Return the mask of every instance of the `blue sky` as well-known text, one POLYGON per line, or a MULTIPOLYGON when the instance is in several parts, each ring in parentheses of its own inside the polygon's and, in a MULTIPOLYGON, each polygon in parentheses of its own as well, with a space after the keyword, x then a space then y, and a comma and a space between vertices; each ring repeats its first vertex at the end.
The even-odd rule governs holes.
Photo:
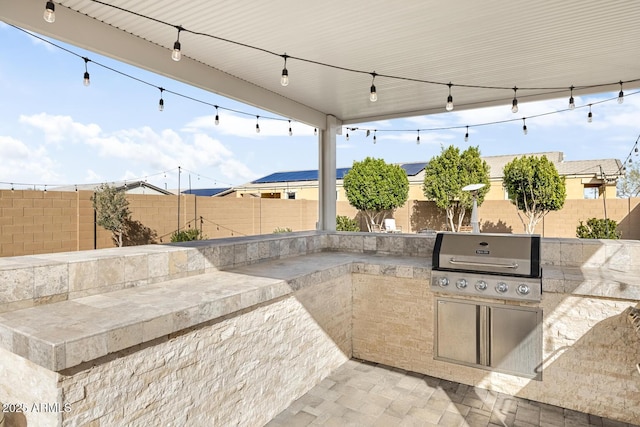
MULTIPOLYGON (((177 166, 190 175, 193 188, 222 187, 241 184, 273 172, 317 168, 317 141, 312 128, 297 122, 292 123, 294 136, 288 136, 288 122, 260 119, 261 134, 255 133, 256 115, 276 117, 271 113, 197 89, 60 42, 54 41, 76 53, 153 84, 148 86, 89 63, 91 86, 83 86, 84 61, 0 22, 0 159, 0 188, 9 188, 11 183, 25 183, 31 188, 140 179, 162 187, 177 188, 177 166), (214 108, 165 93, 165 109, 160 113, 157 107, 160 93, 156 87, 161 87, 224 107, 250 113, 246 116, 220 110, 220 126, 214 126, 214 108)), ((378 128, 376 145, 362 132, 350 132, 350 141, 339 135, 337 146, 337 167, 345 167, 368 156, 383 158, 388 162, 427 161, 440 152, 441 146, 455 145, 461 148, 479 145, 482 155, 520 154, 547 151, 563 151, 567 160, 610 158, 626 159, 640 132, 640 95, 630 96, 634 91, 625 89, 625 102, 621 105, 614 101, 593 105, 594 123, 587 123, 587 108, 527 120, 528 136, 522 133, 522 121, 471 128, 469 142, 464 141, 464 129, 421 132, 421 144, 417 146, 415 129, 466 126, 515 118, 508 105, 483 109, 446 113, 436 115, 352 125, 362 128, 378 128), (383 132, 384 129, 412 129, 406 132, 383 132)), ((518 118, 565 109, 568 101, 564 99, 529 103, 521 102, 518 118)), ((575 97, 578 106, 616 97, 616 93, 575 97)), ((14 184, 15 189, 27 186, 14 184)))

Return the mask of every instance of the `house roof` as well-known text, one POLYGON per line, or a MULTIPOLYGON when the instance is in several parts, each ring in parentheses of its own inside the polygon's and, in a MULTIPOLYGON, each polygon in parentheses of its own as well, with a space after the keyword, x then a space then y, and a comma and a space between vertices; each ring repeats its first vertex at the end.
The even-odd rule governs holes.
POLYGON ((569 95, 569 86, 575 86, 574 96, 609 91, 614 96, 619 89, 618 80, 624 81, 624 91, 639 87, 637 57, 640 34, 640 6, 634 1, 585 2, 581 0, 440 1, 407 0, 401 3, 368 0, 305 2, 290 0, 217 2, 161 0, 96 2, 91 0, 56 0, 56 23, 43 22, 44 0, 4 1, 0 10, 0 20, 149 70, 153 72, 324 129, 328 113, 347 124, 367 122, 384 118, 416 116, 443 112, 448 92, 447 83, 451 81, 456 110, 496 105, 510 106, 517 85, 520 102, 569 95), (184 29, 180 35, 182 60, 176 64, 170 57, 178 26, 184 29), (289 86, 279 84, 284 56, 288 54, 289 86), (369 89, 374 81, 379 101, 369 102, 369 89))
POLYGON ((224 188, 213 188, 197 189, 193 189, 187 190, 180 192, 183 194, 192 194, 198 196, 210 197, 215 196, 230 190, 230 187, 224 188))
MULTIPOLYGON (((107 183, 111 186, 115 186, 118 190, 123 190, 128 193, 134 192, 144 194, 145 189, 164 195, 170 195, 174 193, 143 181, 116 181, 107 183), (136 190, 142 190, 140 191, 134 191, 136 190)), ((102 183, 100 184, 82 184, 70 186, 64 186, 51 188, 51 191, 94 191, 98 189, 102 183)))
MULTIPOLYGON (((622 163, 617 159, 603 159, 568 161, 563 160, 564 156, 562 152, 548 152, 502 155, 498 156, 482 156, 490 168, 490 178, 495 179, 502 178, 504 166, 517 157, 528 156, 540 157, 544 155, 555 165, 560 175, 567 176, 588 175, 586 176, 600 175, 601 171, 610 177, 617 177, 621 175, 622 163)), ((251 182, 251 184, 265 184, 287 182, 309 182, 318 180, 318 170, 303 170, 299 171, 276 172, 251 182)), ((411 181, 420 181, 425 176, 423 172, 428 162, 400 163, 411 181)), ((337 168, 337 179, 341 180, 351 167, 337 168)))
MULTIPOLYGON (((318 170, 303 170, 300 171, 276 172, 251 182, 251 184, 262 184, 282 182, 318 181, 318 170)), ((426 162, 420 162, 416 163, 404 163, 399 165, 404 169, 408 176, 414 176, 423 170, 426 165, 426 162)), ((341 180, 352 167, 344 167, 336 169, 336 179, 341 180)))
POLYGON ((490 168, 490 178, 502 178, 504 166, 513 160, 517 157, 528 156, 542 157, 543 155, 554 164, 560 175, 565 176, 573 176, 584 175, 593 176, 594 174, 599 175, 603 172, 610 177, 619 177, 622 173, 622 165, 619 159, 600 159, 586 160, 564 161, 564 156, 562 152, 557 151, 555 152, 548 152, 517 154, 494 156, 483 156, 482 159, 486 161, 490 168))

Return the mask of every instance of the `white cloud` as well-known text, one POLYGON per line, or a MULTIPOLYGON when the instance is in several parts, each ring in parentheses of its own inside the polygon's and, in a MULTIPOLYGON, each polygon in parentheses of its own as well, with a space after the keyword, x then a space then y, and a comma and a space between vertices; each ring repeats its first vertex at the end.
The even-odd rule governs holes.
POLYGON ((100 134, 101 130, 99 126, 95 124, 89 124, 87 125, 75 122, 70 116, 56 116, 43 113, 29 116, 23 115, 19 115, 19 122, 43 131, 45 136, 45 141, 49 143, 59 143, 64 141, 81 142, 89 138, 95 137, 100 134))
MULTIPOLYGON (((256 119, 256 117, 245 116, 241 116, 231 112, 219 110, 219 125, 215 125, 215 114, 197 117, 188 123, 183 130, 185 132, 196 132, 209 131, 215 129, 216 133, 252 139, 272 136, 281 137, 288 136, 289 122, 286 120, 276 120, 264 118, 256 119), (256 133, 256 124, 259 124, 260 129, 260 133, 256 133)), ((292 121, 291 124, 293 136, 313 136, 314 130, 313 128, 304 124, 292 121)))
MULTIPOLYGON (((140 173, 130 172, 137 170, 172 170, 180 166, 184 169, 201 173, 206 170, 217 169, 221 179, 231 182, 242 182, 255 178, 256 174, 234 157, 234 153, 218 140, 196 129, 186 135, 170 129, 165 129, 159 132, 149 127, 121 130, 110 133, 104 132, 95 124, 84 124, 76 122, 69 116, 56 116, 43 113, 31 116, 20 116, 20 123, 43 131, 45 141, 50 142, 72 141, 92 148, 100 159, 87 159, 87 161, 115 162, 114 171, 123 168, 128 171, 120 174, 120 179, 129 179, 140 178, 140 173)), ((86 180, 90 182, 99 182, 105 179, 114 179, 114 176, 104 177, 94 171, 95 167, 87 170, 86 180)), ((18 150, 14 147, 15 152, 25 151, 24 146, 18 150)))
POLYGON ((0 136, 0 158, 2 158, 2 162, 0 162, 0 181, 4 182, 23 183, 40 183, 44 184, 57 182, 60 177, 55 171, 57 165, 55 161, 48 155, 47 151, 43 146, 33 147, 29 147, 21 141, 11 137, 5 136, 0 136))

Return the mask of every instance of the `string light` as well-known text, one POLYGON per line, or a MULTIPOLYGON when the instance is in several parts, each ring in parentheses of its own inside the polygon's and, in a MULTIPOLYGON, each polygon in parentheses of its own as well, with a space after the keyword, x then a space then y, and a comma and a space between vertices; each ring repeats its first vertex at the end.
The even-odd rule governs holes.
POLYGON ((314 128, 314 136, 317 136, 318 134, 317 128, 314 128))
POLYGON ((523 121, 523 127, 522 127, 524 135, 527 135, 528 134, 528 130, 526 124, 526 118, 523 117, 522 119, 523 121))
POLYGON ((593 115, 591 110, 592 104, 589 104, 589 110, 587 120, 588 123, 592 123, 593 119, 593 115))
POLYGON ((622 89, 623 83, 622 81, 619 82, 620 86, 620 92, 619 92, 617 100, 618 104, 622 104, 624 101, 624 93, 622 89))
POLYGON ((284 87, 288 86, 289 82, 289 78, 288 71, 286 65, 286 64, 288 56, 286 53, 282 56, 284 60, 284 67, 282 71, 280 83, 284 87))
POLYGON ((348 128, 346 133, 345 140, 348 141, 349 141, 349 135, 348 131, 349 133, 348 128))
POLYGON ((454 109, 453 98, 451 92, 452 84, 450 81, 447 86, 448 86, 449 91, 446 104, 445 109, 450 112, 451 111, 454 109))
POLYGON ((171 58, 175 61, 180 61, 181 57, 181 44, 179 40, 180 34, 181 30, 182 32, 182 27, 180 26, 176 26, 177 32, 178 30, 177 39, 175 43, 174 42, 173 50, 171 54, 171 58))
POLYGON ((288 132, 289 136, 292 136, 293 134, 291 124, 291 120, 289 120, 289 127, 288 132))
POLYGON ((369 98, 371 102, 376 102, 378 98, 376 88, 374 83, 376 75, 378 75, 374 72, 372 73, 370 73, 372 77, 372 83, 370 89, 370 96, 369 98))
POLYGON ((159 88, 160 92, 160 98, 158 106, 159 111, 162 112, 164 109, 164 105, 163 94, 164 88, 161 87, 159 88))
POLYGON ((83 59, 85 63, 85 69, 83 81, 84 86, 88 87, 90 84, 90 75, 88 72, 87 65, 90 60, 86 57, 83 58, 83 59))
POLYGON ((572 85, 570 88, 570 95, 568 108, 571 110, 574 110, 575 108, 575 103, 573 95, 574 86, 572 85))
POLYGON ((214 121, 215 125, 219 125, 219 111, 218 113, 219 106, 215 105, 216 112, 214 121))
POLYGON ((376 144, 377 140, 376 134, 376 130, 374 130, 373 140, 373 144, 376 144))
POLYGON ((417 136, 416 143, 418 146, 420 143, 420 131, 418 128, 417 132, 417 136))
POLYGON ((464 141, 467 142, 468 142, 469 138, 469 126, 466 126, 466 132, 464 137, 464 141))
POLYGON ((46 22, 50 23, 54 23, 55 21, 55 4, 51 1, 47 1, 46 4, 44 13, 43 17, 46 22))
POLYGON ((511 109, 512 113, 517 113, 519 109, 518 108, 517 92, 518 88, 516 87, 513 88, 514 93, 514 97, 512 103, 512 107, 511 109))
POLYGON ((257 115, 256 118, 256 133, 260 133, 260 129, 258 121, 260 116, 257 115))

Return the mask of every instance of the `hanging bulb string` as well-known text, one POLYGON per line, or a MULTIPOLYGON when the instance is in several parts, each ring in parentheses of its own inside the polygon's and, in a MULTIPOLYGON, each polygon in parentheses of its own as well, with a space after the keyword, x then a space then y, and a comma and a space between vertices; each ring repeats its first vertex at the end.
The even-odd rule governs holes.
MULTIPOLYGON (((195 102, 222 110, 246 116, 255 117, 255 114, 240 110, 217 105, 207 101, 190 96, 165 88, 163 88, 163 92, 167 93, 195 102)), ((86 59, 97 66, 148 86, 158 89, 162 88, 156 84, 149 82, 137 77, 91 59, 86 59)), ((6 24, 17 30, 59 49, 84 60, 84 56, 42 37, 11 24, 6 24)), ((266 120, 285 121, 285 122, 289 119, 272 116, 262 116, 260 117, 266 120)))
MULTIPOLYGON (((454 130, 487 126, 509 123, 523 120, 520 118, 513 118, 509 119, 499 120, 468 125, 462 125, 427 128, 423 128, 419 129, 421 132, 454 130)), ((556 110, 532 115, 527 117, 528 120, 551 115, 562 113, 570 110, 567 108, 564 109, 556 110)), ((576 109, 587 108, 592 105, 596 105, 614 101, 618 99, 615 97, 592 102, 586 105, 576 106, 576 109)), ((377 131, 384 132, 392 132, 396 133, 403 132, 411 132, 416 130, 406 128, 402 129, 396 128, 391 129, 376 129, 377 131)), ((375 129, 373 128, 359 127, 355 128, 349 127, 347 129, 354 131, 371 131, 375 129)), ((640 94, 640 90, 625 95, 625 97, 640 94)))
MULTIPOLYGON (((273 56, 282 57, 282 54, 263 48, 245 43, 225 38, 202 32, 191 30, 181 26, 182 31, 195 35, 209 38, 264 53, 273 56)), ((174 28, 179 27, 177 25, 130 10, 99 0, 91 0, 92 2, 130 14, 156 23, 174 28)), ((345 67, 305 58, 293 56, 286 56, 291 59, 328 68, 361 74, 372 74, 368 71, 345 67)), ((377 74, 379 77, 435 85, 446 86, 450 83, 386 74, 377 74)), ((457 83, 453 86, 469 88, 497 90, 512 90, 511 87, 502 86, 480 85, 457 83)), ((566 87, 521 87, 520 90, 566 90, 566 87)), ((619 83, 617 82, 610 82, 590 85, 578 86, 579 89, 590 89, 608 86, 619 83)), ((630 83, 640 81, 640 78, 627 81, 624 83, 630 83)))

